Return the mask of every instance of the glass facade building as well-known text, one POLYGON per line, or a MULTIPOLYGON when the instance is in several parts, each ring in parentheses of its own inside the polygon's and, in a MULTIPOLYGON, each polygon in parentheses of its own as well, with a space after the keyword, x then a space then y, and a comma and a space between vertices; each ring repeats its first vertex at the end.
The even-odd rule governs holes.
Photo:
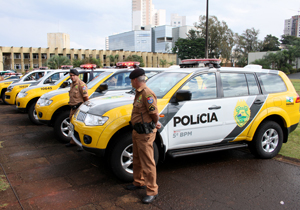
POLYGON ((130 51, 151 52, 151 31, 147 31, 141 30, 138 31, 134 30, 135 31, 131 31, 109 36, 109 50, 130 51))

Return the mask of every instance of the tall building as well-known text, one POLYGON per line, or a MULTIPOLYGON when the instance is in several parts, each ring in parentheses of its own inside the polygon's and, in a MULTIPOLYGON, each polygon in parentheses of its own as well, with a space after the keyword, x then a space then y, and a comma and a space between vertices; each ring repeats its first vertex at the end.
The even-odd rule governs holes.
POLYGON ((148 25, 154 26, 165 25, 166 19, 166 11, 162 9, 158 10, 154 10, 154 5, 152 5, 152 0, 132 0, 132 30, 136 30, 140 28, 141 27, 150 26, 148 25))
POLYGON ((294 36, 296 37, 300 37, 300 15, 294 15, 296 16, 292 16, 292 18, 288 19, 285 20, 284 27, 284 35, 294 36))
POLYGON ((132 29, 134 29, 136 25, 141 26, 151 25, 152 23, 152 0, 132 0, 132 29))
POLYGON ((154 26, 157 26, 166 25, 166 10, 161 9, 157 10, 154 9, 153 12, 153 20, 152 22, 154 26))
POLYGON ((69 34, 61 33, 47 33, 47 43, 49 48, 57 48, 61 49, 66 48, 70 48, 70 36, 69 34))
POLYGON ((179 27, 187 25, 186 24, 186 16, 180 16, 177 14, 171 14, 171 26, 175 27, 179 27))

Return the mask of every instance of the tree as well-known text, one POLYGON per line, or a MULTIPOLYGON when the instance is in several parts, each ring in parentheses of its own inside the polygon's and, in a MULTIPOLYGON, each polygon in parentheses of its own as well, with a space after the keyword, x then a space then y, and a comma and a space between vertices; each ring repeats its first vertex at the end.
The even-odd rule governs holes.
POLYGON ((81 59, 82 64, 96 64, 98 68, 99 67, 102 67, 102 64, 100 58, 98 59, 91 57, 87 57, 89 58, 86 58, 82 60, 81 59))
POLYGON ((119 55, 114 55, 116 56, 110 55, 109 56, 110 62, 114 64, 112 65, 115 66, 119 58, 119 55))
POLYGON ((135 61, 140 62, 140 67, 144 67, 145 66, 143 60, 144 59, 140 56, 136 55, 131 55, 133 56, 129 56, 124 60, 127 61, 135 61))
MULTIPOLYGON (((225 60, 230 60, 230 57, 232 49, 235 43, 234 37, 234 33, 232 31, 227 25, 225 21, 220 22, 217 18, 216 16, 210 16, 208 20, 209 37, 208 38, 208 54, 210 58, 217 58, 221 57, 227 59, 225 60)), ((194 36, 197 35, 205 39, 206 35, 206 16, 200 16, 199 19, 199 24, 195 23, 195 27, 200 31, 194 32, 190 35, 194 36)))
POLYGON ((280 43, 278 38, 274 36, 273 37, 270 33, 270 35, 267 35, 264 39, 263 44, 262 42, 262 47, 261 51, 276 51, 280 50, 279 45, 280 47, 280 43))
POLYGON ((164 59, 165 60, 161 59, 160 60, 160 64, 162 67, 166 67, 165 66, 167 63, 168 62, 164 59))
POLYGON ((280 41, 281 41, 282 44, 287 45, 293 45, 294 42, 298 40, 300 40, 300 38, 288 35, 284 35, 280 36, 282 37, 280 41))
POLYGON ((51 69, 57 69, 61 68, 62 65, 70 65, 71 63, 70 59, 68 57, 64 56, 61 56, 55 55, 53 56, 49 59, 47 60, 46 65, 51 69))
POLYGON ((187 39, 180 38, 175 42, 175 46, 173 49, 173 53, 177 53, 178 56, 181 60, 186 59, 202 58, 205 57, 205 39, 201 38, 197 38, 191 39, 187 38, 187 39))
POLYGON ((255 30, 253 27, 252 29, 248 29, 241 35, 236 34, 235 37, 235 42, 236 44, 234 49, 234 53, 236 60, 237 58, 237 63, 239 66, 243 66, 247 65, 248 61, 248 54, 249 52, 253 52, 260 51, 260 50, 262 47, 262 42, 258 40, 258 38, 259 30, 255 30))

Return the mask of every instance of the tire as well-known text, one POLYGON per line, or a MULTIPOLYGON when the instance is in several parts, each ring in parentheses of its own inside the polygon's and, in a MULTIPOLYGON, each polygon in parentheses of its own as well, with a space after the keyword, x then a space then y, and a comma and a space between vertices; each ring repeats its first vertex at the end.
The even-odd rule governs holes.
POLYGON ((54 123, 54 132, 60 142, 65 143, 69 143, 71 139, 72 138, 68 136, 70 131, 69 129, 70 121, 69 117, 70 111, 65 111, 61 113, 60 113, 56 119, 54 123))
POLYGON ((31 122, 37 125, 41 125, 42 123, 39 122, 36 111, 35 112, 35 108, 36 102, 34 102, 30 104, 28 111, 28 116, 31 122))
POLYGON ((2 91, 1 96, 1 97, 3 104, 8 105, 8 104, 5 100, 5 95, 6 89, 2 91))
POLYGON ((281 148, 283 141, 283 133, 282 129, 279 125, 279 124, 273 121, 267 121, 263 123, 262 123, 257 130, 252 141, 249 146, 250 146, 250 151, 256 156, 263 159, 268 159, 272 158, 278 154, 281 148))
MULTIPOLYGON (((122 140, 116 143, 111 151, 110 158, 110 166, 114 174, 121 180, 127 182, 132 182, 133 180, 133 164, 132 166, 133 158, 132 137, 131 133, 127 133, 122 140)), ((157 146, 155 142, 153 143, 154 153, 154 159, 156 164, 158 163, 159 155, 158 147, 157 146)))

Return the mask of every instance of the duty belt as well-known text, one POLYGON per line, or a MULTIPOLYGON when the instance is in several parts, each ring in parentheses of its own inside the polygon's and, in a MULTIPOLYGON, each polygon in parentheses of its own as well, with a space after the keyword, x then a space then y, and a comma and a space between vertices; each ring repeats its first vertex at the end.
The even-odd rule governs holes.
POLYGON ((135 131, 139 134, 145 134, 152 133, 154 128, 155 128, 155 123, 153 121, 149 123, 137 123, 133 125, 132 126, 131 120, 129 123, 135 131))
POLYGON ((81 101, 80 103, 79 103, 76 105, 70 106, 72 110, 74 110, 78 108, 82 103, 81 101))

